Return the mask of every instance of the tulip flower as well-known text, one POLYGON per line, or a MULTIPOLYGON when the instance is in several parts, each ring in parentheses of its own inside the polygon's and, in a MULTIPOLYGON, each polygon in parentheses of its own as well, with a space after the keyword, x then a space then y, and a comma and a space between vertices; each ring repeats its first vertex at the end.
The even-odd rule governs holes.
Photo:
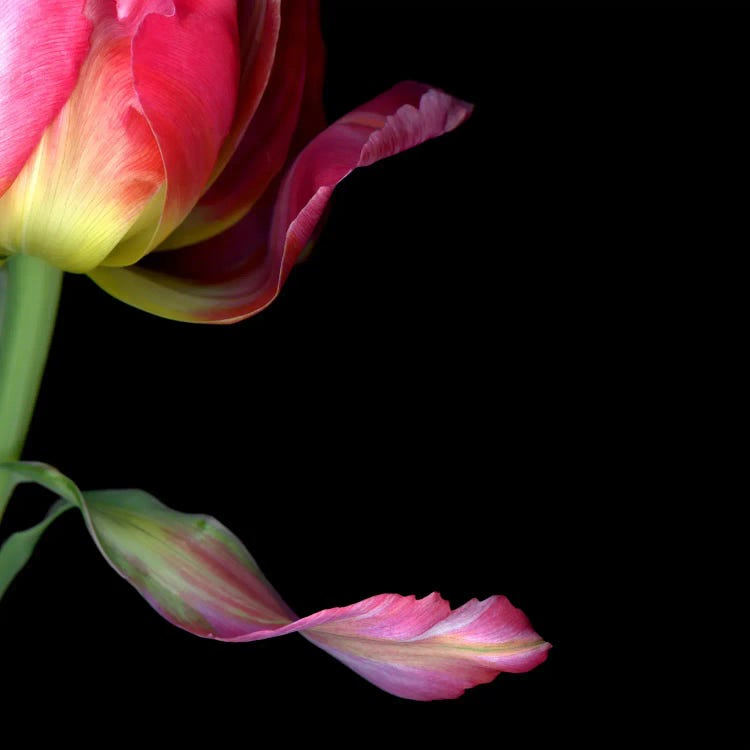
POLYGON ((548 646, 504 596, 471 601, 455 610, 436 593, 422 599, 387 593, 299 619, 276 593, 240 541, 213 517, 179 514, 140 490, 85 493, 49 466, 18 463, 46 356, 63 271, 87 274, 106 292, 142 310, 179 321, 229 324, 259 312, 276 297, 295 263, 311 249, 334 188, 350 173, 453 130, 471 114, 472 106, 422 83, 403 82, 327 126, 322 110, 323 48, 318 22, 318 0, 0 0, 0 265, 0 369, 0 517, 18 481, 38 481, 62 497, 39 526, 12 536, 0 550, 0 596, 25 564, 44 529, 66 509, 77 506, 104 558, 168 621, 198 636, 239 643, 297 632, 382 689, 402 697, 423 700, 452 697, 503 672, 526 672, 545 659, 548 646))
POLYGON ((325 128, 321 98, 323 55, 316 0, 21 0, 0 4, 0 245, 3 253, 37 256, 65 271, 85 273, 114 297, 160 316, 194 322, 231 322, 254 314, 274 300, 294 263, 313 239, 334 187, 349 173, 456 128, 471 112, 471 106, 429 86, 410 82, 400 84, 325 128))

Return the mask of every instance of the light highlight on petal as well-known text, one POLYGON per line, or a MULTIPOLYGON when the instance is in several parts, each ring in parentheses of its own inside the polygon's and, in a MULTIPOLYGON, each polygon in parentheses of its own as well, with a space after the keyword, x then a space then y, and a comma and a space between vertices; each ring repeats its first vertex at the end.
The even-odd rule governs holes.
POLYGON ((163 182, 164 174, 160 153, 149 126, 140 111, 132 80, 130 38, 117 19, 113 5, 88 2, 94 27, 90 52, 81 69, 77 85, 57 118, 45 131, 36 149, 11 187, 0 199, 0 245, 11 252, 36 255, 65 270, 84 273, 98 265, 126 235, 163 182))
POLYGON ((92 24, 84 14, 82 0, 0 0, 0 197, 7 190, 37 145, 45 129, 58 114, 76 85, 80 68, 88 50, 92 24))
POLYGON ((279 597, 239 540, 213 518, 176 513, 141 491, 85 493, 85 501, 90 528, 105 557, 166 619, 194 634, 224 641, 247 642, 298 632, 378 687, 401 697, 422 700, 459 697, 468 687, 491 681, 500 672, 525 672, 543 662, 549 647, 532 629, 526 617, 503 597, 493 597, 481 602, 474 599, 454 611, 436 592, 421 600, 394 594, 376 596, 350 606, 328 609, 298 620, 279 597))

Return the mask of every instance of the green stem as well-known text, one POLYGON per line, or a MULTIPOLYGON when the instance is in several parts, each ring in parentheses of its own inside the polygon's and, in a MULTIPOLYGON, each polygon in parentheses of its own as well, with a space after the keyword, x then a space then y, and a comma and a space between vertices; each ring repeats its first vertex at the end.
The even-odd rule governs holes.
MULTIPOLYGON (((32 415, 46 361, 56 316, 61 288, 62 272, 37 258, 23 255, 13 255, 8 259, 6 267, 1 273, 6 273, 4 294, 0 285, 0 317, 0 461, 16 460, 20 457, 32 415)), ((9 474, 0 472, 0 521, 13 488, 9 474)))

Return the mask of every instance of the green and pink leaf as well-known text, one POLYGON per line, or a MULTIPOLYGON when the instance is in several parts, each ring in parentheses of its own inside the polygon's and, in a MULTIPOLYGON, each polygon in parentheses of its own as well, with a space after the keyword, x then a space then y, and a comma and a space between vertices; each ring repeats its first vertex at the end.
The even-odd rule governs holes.
POLYGON ((230 642, 255 641, 297 632, 383 690, 406 699, 423 700, 455 698, 472 686, 490 681, 502 672, 525 672, 545 661, 549 645, 536 634, 525 615, 504 597, 494 596, 480 602, 474 599, 454 610, 437 592, 423 598, 383 593, 348 606, 323 610, 299 619, 277 594, 241 541, 213 517, 175 512, 140 489, 80 493, 71 482, 44 465, 7 464, 21 481, 37 481, 59 493, 83 512, 89 530, 106 560, 168 621, 198 636, 230 642))

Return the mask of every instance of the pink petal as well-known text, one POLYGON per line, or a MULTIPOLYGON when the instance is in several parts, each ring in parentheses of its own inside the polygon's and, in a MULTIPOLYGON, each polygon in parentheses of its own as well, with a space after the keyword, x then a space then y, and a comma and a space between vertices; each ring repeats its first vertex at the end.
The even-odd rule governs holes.
POLYGON ((300 108, 306 86, 306 71, 309 56, 308 47, 315 47, 316 54, 320 54, 319 49, 309 41, 315 34, 319 35, 317 18, 310 20, 307 0, 288 1, 283 4, 280 34, 271 76, 259 107, 243 137, 223 171, 187 218, 163 244, 160 249, 172 249, 191 245, 217 235, 240 220, 260 198, 272 180, 285 164, 300 115, 300 108))
POLYGON ((237 99, 239 72, 239 47, 237 23, 237 5, 235 0, 174 0, 172 14, 151 13, 144 17, 133 40, 133 75, 141 106, 160 147, 167 179, 166 202, 157 235, 149 247, 155 246, 177 226, 195 205, 210 177, 224 140, 231 131, 237 99))
POLYGON ((45 131, 36 148, 13 183, 0 199, 0 244, 10 251, 40 256, 61 268, 76 272, 86 272, 100 263, 117 247, 135 242, 141 229, 139 221, 148 208, 158 202, 164 181, 162 158, 148 123, 140 111, 131 72, 131 39, 139 19, 135 8, 132 16, 119 17, 114 3, 101 0, 89 0, 86 5, 87 16, 93 23, 89 52, 81 67, 76 85, 56 118, 45 131))
POLYGON ((482 601, 473 599, 454 611, 438 594, 434 593, 422 600, 390 594, 378 596, 337 611, 337 616, 320 625, 311 625, 304 636, 381 689, 398 696, 415 700, 458 698, 466 689, 491 681, 502 672, 527 672, 545 661, 550 646, 536 634, 525 615, 503 596, 494 596, 482 601))
POLYGON ((238 642, 252 641, 297 632, 363 677, 385 691, 415 701, 458 698, 466 689, 489 682, 502 672, 519 673, 529 671, 545 661, 550 645, 538 636, 523 613, 502 596, 494 596, 482 601, 473 599, 455 610, 436 592, 422 599, 394 594, 378 595, 349 606, 324 610, 281 627, 267 630, 258 630, 223 640, 238 642))
POLYGON ((56 116, 69 97, 77 81, 80 68, 88 50, 92 24, 84 14, 82 0, 0 0, 0 196, 7 190, 38 143, 43 132, 56 116))
POLYGON ((97 269, 92 275, 93 280, 114 296, 146 311, 169 318, 198 322, 234 322, 259 312, 275 298, 294 263, 314 236, 326 206, 336 185, 357 167, 366 166, 454 129, 469 116, 473 107, 438 90, 413 82, 404 82, 350 113, 325 130, 304 149, 287 172, 276 195, 266 196, 246 218, 218 237, 188 248, 152 255, 140 265, 124 269, 97 269))
POLYGON ((297 632, 382 689, 407 699, 428 700, 459 697, 465 689, 490 681, 501 672, 526 672, 544 661, 549 645, 537 636, 524 614, 499 595, 480 602, 474 599, 454 611, 436 592, 420 600, 395 594, 378 595, 347 607, 328 609, 298 620, 272 588, 245 547, 230 531, 212 517, 182 514, 168 508, 146 493, 135 490, 77 493, 72 500, 81 507, 94 540, 110 564, 143 595, 160 614, 174 624, 198 636, 232 642, 254 641, 297 632))

